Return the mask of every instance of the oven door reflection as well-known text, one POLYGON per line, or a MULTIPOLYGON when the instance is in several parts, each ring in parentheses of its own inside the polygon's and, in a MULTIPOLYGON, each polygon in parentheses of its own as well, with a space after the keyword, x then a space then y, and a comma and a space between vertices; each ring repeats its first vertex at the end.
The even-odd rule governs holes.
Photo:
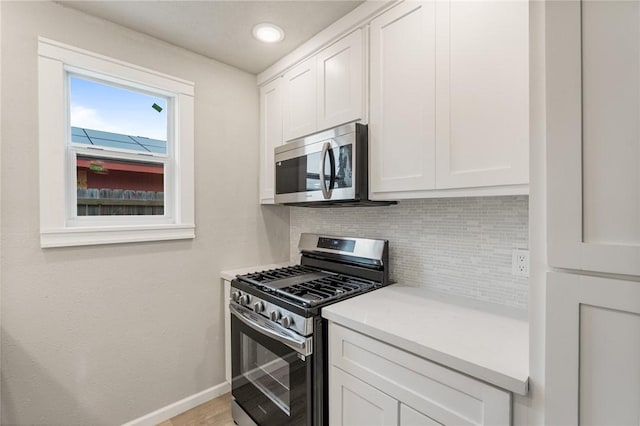
POLYGON ((290 384, 289 361, 281 358, 245 334, 242 334, 242 360, 240 368, 241 374, 284 412, 289 416, 290 414, 290 384))
POLYGON ((237 404, 259 425, 310 425, 311 411, 311 355, 305 357, 286 345, 252 328, 232 315, 231 319, 232 335, 232 394, 237 404))

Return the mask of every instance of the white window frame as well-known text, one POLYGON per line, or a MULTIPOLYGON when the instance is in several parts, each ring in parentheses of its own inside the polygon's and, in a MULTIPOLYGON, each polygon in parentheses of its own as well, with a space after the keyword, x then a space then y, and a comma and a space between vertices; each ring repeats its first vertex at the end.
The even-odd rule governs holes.
POLYGON ((43 38, 38 38, 39 109, 40 235, 41 247, 56 247, 182 239, 195 238, 194 203, 194 83, 81 49, 43 38), (71 143, 71 129, 69 117, 69 79, 71 75, 113 84, 166 97, 168 101, 167 155, 144 155, 109 149, 94 150, 71 143), (165 183, 165 214, 156 216, 76 216, 76 155, 164 163, 165 183))

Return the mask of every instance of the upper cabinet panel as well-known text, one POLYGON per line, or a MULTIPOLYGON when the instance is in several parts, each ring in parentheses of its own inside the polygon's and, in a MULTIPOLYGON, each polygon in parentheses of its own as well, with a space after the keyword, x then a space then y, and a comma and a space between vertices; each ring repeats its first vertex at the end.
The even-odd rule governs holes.
POLYGON ((434 2, 407 2, 396 6, 372 21, 370 27, 371 44, 370 71, 370 119, 369 124, 370 146, 370 190, 373 195, 388 192, 429 190, 435 188, 435 19, 434 2))
POLYGON ((276 78, 275 80, 265 85, 260 88, 260 202, 263 204, 273 204, 274 200, 274 148, 283 144, 283 123, 282 110, 283 106, 282 85, 282 78, 276 78))
POLYGON ((436 98, 437 132, 436 139, 437 171, 436 180, 438 188, 455 188, 528 183, 529 97, 528 3, 524 1, 453 1, 437 3, 437 91, 436 98))
POLYGON ((549 237, 549 262, 552 266, 582 270, 640 276, 640 94, 640 5, 636 2, 586 2, 552 2, 547 11, 547 41, 553 45, 547 45, 547 130, 549 237))
POLYGON ((316 59, 315 56, 296 66, 284 75, 284 109, 283 124, 284 140, 291 140, 314 132, 317 128, 317 108, 316 59))
POLYGON ((487 195, 528 194, 529 164, 529 88, 528 3, 524 1, 412 1, 399 4, 373 20, 370 25, 371 54, 370 59, 370 189, 372 198, 410 198, 487 195))
POLYGON ((364 77, 363 62, 363 43, 362 30, 359 29, 296 66, 284 75, 284 140, 289 141, 322 130, 362 118, 364 101, 363 96, 364 77))
POLYGON ((320 130, 363 118, 363 43, 362 30, 358 30, 319 53, 316 59, 318 83, 318 120, 317 125, 320 130))
POLYGON ((595 243, 640 244, 640 37, 640 2, 583 2, 582 11, 582 23, 583 133, 582 148, 583 154, 584 242, 595 243))

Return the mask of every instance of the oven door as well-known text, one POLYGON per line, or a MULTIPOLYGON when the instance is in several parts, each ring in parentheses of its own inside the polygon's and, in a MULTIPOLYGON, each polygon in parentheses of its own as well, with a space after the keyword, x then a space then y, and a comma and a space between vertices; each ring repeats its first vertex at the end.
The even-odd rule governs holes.
POLYGON ((356 145, 355 140, 356 134, 352 132, 315 142, 301 145, 297 143, 291 144, 291 149, 281 152, 276 152, 275 159, 275 203, 296 203, 300 202, 352 200, 356 198, 356 145))
POLYGON ((230 304, 231 316, 232 394, 236 402, 252 420, 260 426, 279 425, 310 425, 312 416, 312 371, 311 338, 304 338, 278 325, 271 323, 266 319, 241 306, 230 304))

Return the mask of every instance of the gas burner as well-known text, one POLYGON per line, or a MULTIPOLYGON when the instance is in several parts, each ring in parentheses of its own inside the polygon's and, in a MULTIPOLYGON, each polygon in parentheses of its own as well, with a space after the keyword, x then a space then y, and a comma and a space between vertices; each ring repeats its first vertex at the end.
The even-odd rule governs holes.
POLYGON ((238 276, 239 279, 248 283, 260 286, 272 282, 284 279, 302 275, 314 272, 318 272, 318 269, 299 265, 295 265, 293 266, 280 268, 257 272, 238 276))
POLYGON ((275 269, 238 276, 238 279, 267 292, 273 293, 304 306, 314 306, 329 301, 338 299, 354 293, 364 291, 374 286, 372 282, 355 277, 343 275, 328 271, 324 271, 317 268, 299 265, 275 269))
POLYGON ((284 297, 301 303, 305 306, 312 306, 346 297, 350 295, 365 291, 373 287, 374 283, 354 277, 339 275, 333 275, 311 280, 297 284, 276 289, 276 293, 284 297))

